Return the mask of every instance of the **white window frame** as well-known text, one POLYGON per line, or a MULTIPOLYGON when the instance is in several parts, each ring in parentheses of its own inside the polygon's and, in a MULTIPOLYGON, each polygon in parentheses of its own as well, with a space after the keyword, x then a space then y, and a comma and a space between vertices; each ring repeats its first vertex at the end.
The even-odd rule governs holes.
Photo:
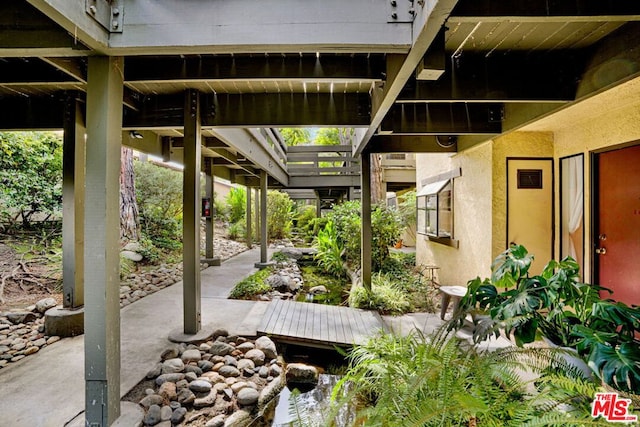
POLYGON ((418 192, 416 196, 417 222, 417 233, 422 235, 431 241, 444 244, 458 248, 458 241, 454 239, 454 181, 452 176, 447 178, 431 182, 425 185, 418 192), (449 219, 443 218, 448 213, 449 219), (446 203, 448 207, 443 206, 446 203))

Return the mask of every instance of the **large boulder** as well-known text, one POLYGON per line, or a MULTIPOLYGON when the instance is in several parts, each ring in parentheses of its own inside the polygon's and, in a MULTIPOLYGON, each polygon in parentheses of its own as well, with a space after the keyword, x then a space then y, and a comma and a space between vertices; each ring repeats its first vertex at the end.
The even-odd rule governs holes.
POLYGON ((45 298, 38 301, 35 306, 37 312, 43 314, 48 310, 51 308, 55 307, 57 305, 57 301, 53 298, 49 297, 50 298, 45 298))
POLYGON ((317 384, 319 374, 317 369, 313 366, 301 363, 291 363, 286 366, 285 375, 287 384, 317 384))
POLYGON ((258 338, 255 342, 255 347, 263 352, 267 358, 272 359, 277 358, 277 352, 275 343, 267 336, 263 336, 258 338))

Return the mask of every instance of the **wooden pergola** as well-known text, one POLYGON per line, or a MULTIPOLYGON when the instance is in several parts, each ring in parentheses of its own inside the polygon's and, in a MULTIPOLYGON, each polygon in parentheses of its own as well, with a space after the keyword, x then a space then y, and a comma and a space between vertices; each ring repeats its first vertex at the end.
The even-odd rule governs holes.
MULTIPOLYGON (((208 183, 213 174, 261 190, 260 202, 265 206, 267 187, 336 192, 361 187, 363 212, 362 252, 363 282, 371 282, 370 153, 462 151, 638 76, 640 65, 640 3, 623 0, 594 1, 504 0, 325 0, 319 3, 290 0, 5 0, 0 7, 0 130, 64 129, 64 286, 65 308, 85 307, 86 425, 109 426, 119 417, 118 176, 121 144, 184 164, 184 334, 193 335, 200 331, 200 289, 199 266, 200 174, 203 169, 208 183), (316 175, 290 163, 314 154, 288 152, 274 128, 297 126, 356 127, 356 144, 341 148, 344 169, 316 175)), ((265 208, 263 213, 261 262, 266 262, 265 208)))

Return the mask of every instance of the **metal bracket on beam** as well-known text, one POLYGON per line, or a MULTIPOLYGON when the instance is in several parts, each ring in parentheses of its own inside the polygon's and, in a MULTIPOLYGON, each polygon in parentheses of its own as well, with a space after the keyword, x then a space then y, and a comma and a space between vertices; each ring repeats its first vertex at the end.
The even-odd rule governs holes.
POLYGON ((85 12, 111 33, 121 33, 123 30, 124 0, 85 0, 85 12))
POLYGON ((416 11, 414 7, 414 0, 388 0, 387 2, 388 18, 387 23, 411 23, 415 20, 416 11))
POLYGON ((488 112, 488 119, 489 123, 499 123, 503 122, 505 118, 504 107, 503 105, 494 105, 489 107, 488 112))

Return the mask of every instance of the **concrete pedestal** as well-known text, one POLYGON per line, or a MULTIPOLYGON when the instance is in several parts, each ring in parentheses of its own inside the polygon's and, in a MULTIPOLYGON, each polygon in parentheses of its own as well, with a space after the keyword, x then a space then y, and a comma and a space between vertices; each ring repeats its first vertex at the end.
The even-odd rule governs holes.
POLYGON ((198 343, 206 341, 212 337, 215 331, 212 325, 208 325, 203 327, 195 334, 185 334, 182 328, 175 329, 171 331, 168 336, 169 341, 176 343, 198 343))
POLYGON ((206 263, 209 266, 220 266, 222 261, 221 262, 221 258, 217 256, 210 258, 202 258, 200 262, 202 263, 206 263))
POLYGON ((80 335, 84 333, 84 308, 73 309, 66 309, 60 306, 49 309, 45 313, 45 333, 50 336, 70 337, 80 335))

